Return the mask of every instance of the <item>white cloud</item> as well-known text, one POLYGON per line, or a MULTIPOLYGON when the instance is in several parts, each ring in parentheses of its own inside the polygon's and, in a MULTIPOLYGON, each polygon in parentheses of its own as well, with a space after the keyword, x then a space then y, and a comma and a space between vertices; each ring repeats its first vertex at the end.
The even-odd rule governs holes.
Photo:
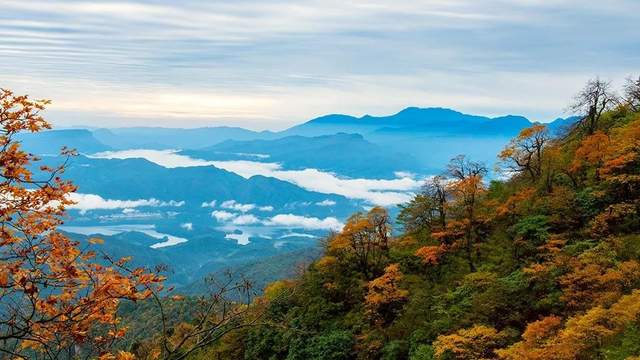
MULTIPOLYGON (((228 200, 221 203, 220 207, 225 209, 238 211, 243 212, 247 212, 257 208, 258 210, 267 212, 275 210, 273 206, 258 206, 255 204, 245 204, 239 203, 234 200, 228 200)), ((209 202, 203 202, 200 207, 207 208, 215 208, 217 204, 217 200, 213 200, 209 202)))
POLYGON ((221 208, 238 211, 245 213, 256 208, 256 204, 245 204, 239 203, 234 200, 227 200, 229 201, 224 201, 220 206, 221 208))
POLYGON ((194 230, 193 229, 193 224, 191 223, 183 223, 179 226, 185 230, 190 231, 194 230))
POLYGON ((231 153, 234 155, 247 157, 251 157, 259 159, 266 159, 270 157, 271 156, 267 154, 251 153, 231 153))
MULTIPOLYGON (((302 170, 283 170, 280 164, 241 160, 235 161, 207 161, 176 154, 171 150, 128 150, 98 154, 93 156, 125 159, 123 158, 141 157, 165 167, 178 167, 211 165, 237 174, 246 178, 259 175, 275 178, 292 183, 308 190, 329 194, 335 194, 342 195, 348 198, 364 200, 376 205, 389 206, 407 202, 412 198, 411 192, 419 188, 423 184, 422 180, 405 177, 388 180, 387 179, 343 178, 331 173, 310 168, 302 170)), ((222 203, 220 207, 232 210, 246 212, 256 208, 256 204, 241 204, 232 199, 222 203)))
POLYGON ((203 202, 201 205, 201 207, 205 208, 209 207, 210 208, 214 208, 216 206, 217 202, 216 200, 213 200, 209 202, 203 202))
POLYGON ((309 230, 329 230, 340 231, 344 225, 337 219, 333 217, 329 217, 322 219, 291 214, 278 214, 263 222, 266 225, 308 229, 309 230))
POLYGON ((320 206, 332 206, 336 205, 336 202, 332 200, 328 199, 326 199, 320 202, 316 202, 315 205, 320 206))
POLYGON ((167 168, 188 167, 205 166, 209 166, 213 164, 213 162, 197 159, 190 158, 190 157, 177 154, 177 150, 156 150, 136 149, 134 150, 110 151, 97 153, 89 156, 87 156, 92 158, 115 159, 142 158, 167 168))
POLYGON ((318 238, 318 236, 310 234, 291 232, 293 233, 290 233, 280 236, 280 239, 288 238, 293 237, 313 238, 318 238))
POLYGON ((234 233, 226 234, 224 238, 229 239, 236 240, 238 245, 248 245, 250 242, 250 238, 251 234, 246 232, 241 232, 243 233, 234 233))
POLYGON ((99 221, 131 220, 133 219, 137 220, 141 220, 162 219, 163 217, 160 212, 142 212, 135 210, 129 212, 125 212, 98 216, 99 221))
POLYGON ((79 211, 84 212, 91 210, 104 210, 125 209, 124 213, 129 212, 134 208, 141 207, 179 207, 184 205, 185 201, 176 201, 172 200, 167 202, 158 200, 153 198, 149 199, 125 200, 106 199, 98 195, 94 194, 70 193, 69 198, 76 203, 66 207, 69 209, 81 210, 79 211))
POLYGON ((308 190, 329 194, 335 194, 342 195, 348 198, 365 200, 373 204, 384 206, 388 206, 406 202, 410 200, 412 196, 409 192, 419 188, 423 182, 408 177, 389 180, 383 179, 365 179, 361 178, 351 179, 340 178, 334 174, 315 169, 293 170, 282 170, 279 164, 247 161, 213 161, 214 166, 230 171, 246 178, 258 175, 271 177, 290 182, 308 190))
POLYGON ((215 218, 216 220, 221 221, 227 221, 235 217, 237 215, 236 214, 221 210, 216 210, 211 213, 211 216, 215 218))
POLYGON ((261 222, 258 218, 253 215, 249 214, 244 214, 236 217, 232 219, 232 223, 235 225, 250 225, 255 224, 261 222))

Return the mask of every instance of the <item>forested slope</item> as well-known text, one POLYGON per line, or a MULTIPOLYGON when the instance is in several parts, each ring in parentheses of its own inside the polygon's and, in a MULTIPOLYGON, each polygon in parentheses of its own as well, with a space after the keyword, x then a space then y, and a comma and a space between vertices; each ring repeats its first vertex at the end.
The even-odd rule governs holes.
MULTIPOLYGON (((524 130, 498 155, 506 180, 486 182, 484 166, 461 156, 453 159, 445 173, 426 184, 424 190, 402 209, 399 219, 405 230, 400 237, 390 237, 391 220, 383 208, 352 216, 342 232, 328 238, 323 256, 297 278, 272 283, 254 306, 265 309, 261 323, 226 335, 222 340, 198 353, 195 358, 296 359, 627 359, 640 355, 640 115, 637 101, 608 103, 606 90, 592 103, 584 104, 586 116, 564 135, 553 138, 542 124, 524 130)), ((589 83, 581 95, 605 84, 597 81, 589 83)))

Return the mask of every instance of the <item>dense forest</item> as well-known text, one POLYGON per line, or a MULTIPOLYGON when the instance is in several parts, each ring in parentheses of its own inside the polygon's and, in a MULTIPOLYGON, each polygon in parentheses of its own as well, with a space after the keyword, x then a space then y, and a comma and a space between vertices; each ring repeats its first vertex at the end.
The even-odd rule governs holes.
POLYGON ((628 81, 626 101, 617 98, 605 81, 593 80, 577 95, 573 110, 586 116, 561 136, 553 139, 542 124, 524 130, 498 154, 498 166, 504 180, 486 181, 487 168, 462 156, 454 158, 442 176, 432 177, 410 203, 403 205, 398 220, 404 233, 391 237, 391 220, 383 208, 352 215, 342 231, 327 238, 323 256, 308 267, 298 278, 276 282, 266 288, 263 298, 264 314, 260 324, 227 335, 215 346, 208 347, 192 358, 301 359, 630 359, 640 355, 640 168, 640 82, 628 81))
POLYGON ((609 83, 595 78, 579 92, 569 110, 583 116, 559 136, 552 137, 543 123, 524 130, 499 153, 496 170, 461 155, 453 159, 441 175, 430 178, 410 202, 402 206, 398 219, 391 219, 387 210, 378 207, 351 216, 341 232, 329 235, 323 242, 323 254, 315 262, 300 268, 297 278, 279 280, 260 291, 236 274, 208 279, 209 296, 184 297, 162 288, 162 269, 129 269, 126 259, 114 259, 99 253, 100 239, 92 239, 85 249, 56 232, 67 201, 64 197, 74 186, 58 178, 63 169, 40 169, 52 175, 46 182, 35 181, 26 166, 34 160, 10 139, 18 131, 37 131, 48 125, 38 114, 45 104, 3 92, 2 170, 3 174, 2 259, 0 263, 0 349, 11 358, 198 359, 415 359, 640 359, 640 79, 628 79, 622 95, 617 95, 609 83), (25 302, 29 308, 15 308, 25 302))

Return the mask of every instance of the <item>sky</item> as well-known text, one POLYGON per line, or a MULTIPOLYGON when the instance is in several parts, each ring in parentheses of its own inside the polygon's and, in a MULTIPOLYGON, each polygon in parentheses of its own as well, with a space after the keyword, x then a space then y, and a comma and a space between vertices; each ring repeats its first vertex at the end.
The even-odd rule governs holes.
POLYGON ((337 0, 299 1, 288 0, 180 1, 60 1, 0 0, 0 86, 54 101, 45 116, 58 127, 81 125, 91 127, 143 126, 189 127, 225 125, 277 130, 329 113, 389 115, 409 106, 439 106, 479 115, 519 114, 541 122, 565 115, 572 97, 588 79, 597 76, 621 84, 628 75, 640 76, 640 38, 637 22, 640 0, 575 1, 547 0, 375 0, 371 1, 337 0))

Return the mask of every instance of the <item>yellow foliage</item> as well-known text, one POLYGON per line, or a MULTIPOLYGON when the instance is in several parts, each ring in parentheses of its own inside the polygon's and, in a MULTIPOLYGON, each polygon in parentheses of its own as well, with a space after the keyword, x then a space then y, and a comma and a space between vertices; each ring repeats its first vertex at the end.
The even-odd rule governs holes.
POLYGON ((264 290, 264 296, 267 300, 271 301, 275 299, 281 295, 285 290, 292 288, 294 282, 287 280, 279 280, 274 282, 273 282, 266 286, 264 290))
POLYGON ((538 322, 530 324, 523 336, 523 341, 517 343, 504 350, 497 351, 500 358, 510 360, 539 360, 543 359, 572 360, 585 357, 592 348, 601 345, 614 336, 622 332, 630 323, 635 322, 640 314, 640 290, 636 290, 629 295, 623 296, 608 309, 599 306, 589 309, 586 313, 569 318, 564 328, 556 331, 558 323, 557 319, 545 320, 544 326, 538 322), (534 332, 540 332, 542 336, 533 336, 534 332))
POLYGON ((91 244, 104 244, 104 240, 100 238, 97 238, 93 237, 95 238, 91 238, 87 241, 91 244))
POLYGON ((448 355, 452 355, 455 359, 466 360, 482 360, 495 358, 494 350, 500 346, 505 337, 503 333, 498 332, 494 328, 481 325, 477 325, 467 329, 462 329, 450 335, 440 335, 433 344, 435 352, 434 352, 436 359, 440 359, 448 355))
POLYGON ((399 284, 403 277, 398 264, 391 264, 385 268, 384 274, 368 283, 368 292, 365 298, 365 307, 367 313, 373 320, 378 321, 386 315, 385 312, 394 312, 393 307, 402 303, 408 298, 409 292, 400 288, 399 284))
POLYGON ((323 257, 316 261, 315 266, 318 270, 327 271, 331 270, 336 265, 338 261, 336 257, 334 256, 330 256, 326 255, 328 256, 323 256, 323 257))

